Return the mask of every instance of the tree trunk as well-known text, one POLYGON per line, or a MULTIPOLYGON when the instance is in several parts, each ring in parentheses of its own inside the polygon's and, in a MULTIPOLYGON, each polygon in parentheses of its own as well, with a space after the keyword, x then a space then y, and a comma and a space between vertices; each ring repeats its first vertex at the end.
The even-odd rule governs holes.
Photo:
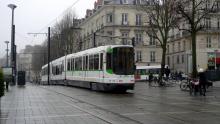
POLYGON ((192 77, 195 78, 197 77, 197 61, 196 46, 196 32, 193 31, 192 34, 192 77))
POLYGON ((163 45, 162 50, 162 54, 161 67, 159 78, 160 83, 162 80, 163 74, 164 76, 165 63, 166 57, 165 59, 166 55, 166 46, 164 47, 163 45))

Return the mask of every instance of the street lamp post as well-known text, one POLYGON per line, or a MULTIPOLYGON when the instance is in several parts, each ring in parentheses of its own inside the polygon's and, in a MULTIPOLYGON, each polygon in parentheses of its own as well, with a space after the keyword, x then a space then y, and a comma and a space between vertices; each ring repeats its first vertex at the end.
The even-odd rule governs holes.
POLYGON ((9 58, 8 54, 9 48, 8 50, 8 45, 9 41, 5 41, 5 42, 7 46, 6 53, 7 51, 6 56, 6 67, 8 67, 9 66, 8 61, 8 56, 9 58))
POLYGON ((13 85, 15 85, 16 79, 16 60, 15 45, 15 32, 14 17, 14 10, 17 6, 13 4, 9 4, 8 7, 12 9, 12 16, 11 31, 11 66, 13 70, 12 72, 13 74, 12 73, 13 77, 13 85))

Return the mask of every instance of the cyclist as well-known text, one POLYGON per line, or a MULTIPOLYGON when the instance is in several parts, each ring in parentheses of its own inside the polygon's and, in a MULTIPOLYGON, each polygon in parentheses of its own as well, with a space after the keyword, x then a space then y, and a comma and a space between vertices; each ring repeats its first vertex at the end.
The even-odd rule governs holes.
POLYGON ((201 95, 205 96, 206 90, 207 78, 205 73, 203 69, 201 67, 198 72, 199 72, 199 76, 198 74, 199 78, 199 85, 200 95, 201 95))

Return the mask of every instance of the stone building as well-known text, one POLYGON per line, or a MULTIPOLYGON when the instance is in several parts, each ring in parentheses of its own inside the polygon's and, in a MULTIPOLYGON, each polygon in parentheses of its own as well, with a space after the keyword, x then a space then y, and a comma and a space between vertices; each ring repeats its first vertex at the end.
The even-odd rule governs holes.
MULTIPOLYGON (((202 20, 201 23, 205 27, 200 31, 198 32, 196 38, 197 38, 196 43, 197 44, 196 48, 197 54, 197 68, 210 69, 220 68, 220 0, 211 0, 207 2, 205 6, 211 8, 211 6, 213 7, 213 11, 202 20)), ((191 39, 190 34, 186 31, 175 29, 174 29, 170 31, 171 38, 167 46, 167 59, 166 57, 167 63, 173 71, 181 71, 187 73, 191 73, 192 71, 192 54, 191 39)), ((182 28, 187 26, 186 22, 181 22, 181 24, 182 28)))
POLYGON ((147 23, 148 19, 146 13, 142 11, 138 10, 136 4, 140 4, 142 0, 99 0, 94 3, 94 10, 87 10, 86 16, 84 20, 79 24, 81 37, 80 43, 80 47, 82 50, 90 48, 97 46, 106 45, 120 45, 118 44, 131 45, 133 37, 135 40, 135 55, 136 65, 156 65, 160 64, 161 60, 161 55, 162 55, 160 46, 157 44, 155 39, 148 36, 146 32, 147 30, 147 23))

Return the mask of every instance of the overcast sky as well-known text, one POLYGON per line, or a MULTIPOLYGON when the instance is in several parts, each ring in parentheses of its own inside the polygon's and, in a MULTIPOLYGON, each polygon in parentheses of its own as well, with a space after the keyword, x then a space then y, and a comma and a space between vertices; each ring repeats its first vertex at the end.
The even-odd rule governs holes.
MULTIPOLYGON (((78 18, 81 18, 85 16, 86 10, 87 9, 92 9, 96 0, 0 0, 0 57, 2 57, 7 54, 6 53, 5 48, 6 50, 6 45, 3 41, 11 41, 11 9, 6 5, 10 4, 14 4, 18 6, 15 10, 15 19, 16 33, 15 37, 16 37, 15 41, 18 48, 18 50, 24 49, 25 45, 29 45, 40 44, 42 43, 42 39, 46 39, 46 36, 42 35, 35 36, 26 34, 28 33, 41 32, 47 32, 47 27, 51 26, 52 27, 62 16, 64 11, 71 6, 78 18), (74 5, 72 4, 77 3, 74 5)), ((9 45, 9 49, 11 47, 10 43, 9 45)))

